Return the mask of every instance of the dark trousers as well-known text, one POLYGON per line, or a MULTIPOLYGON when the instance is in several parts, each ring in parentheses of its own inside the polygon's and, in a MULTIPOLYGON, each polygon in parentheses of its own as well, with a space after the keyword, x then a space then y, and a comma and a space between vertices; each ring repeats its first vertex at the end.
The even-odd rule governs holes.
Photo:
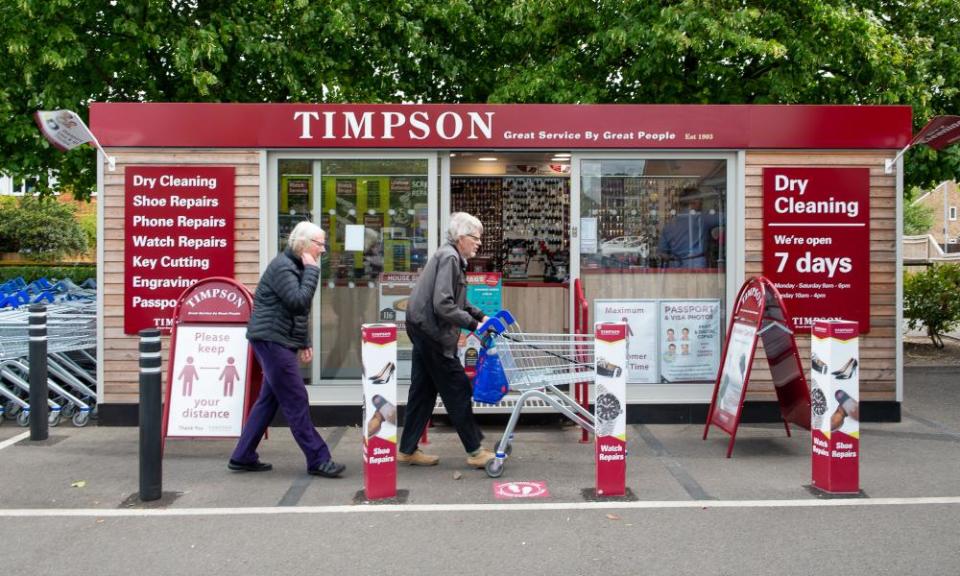
POLYGON ((415 452, 420 438, 433 412, 438 392, 466 451, 471 453, 481 447, 482 434, 476 422, 472 409, 472 391, 468 377, 458 359, 444 356, 438 344, 408 325, 408 333, 413 344, 411 374, 411 385, 409 391, 404 423, 399 450, 409 455, 415 452))
POLYGON ((305 456, 308 469, 313 469, 331 458, 329 448, 314 427, 309 412, 309 400, 301 374, 296 352, 277 343, 266 341, 251 341, 254 353, 263 371, 264 378, 259 397, 252 408, 232 457, 234 461, 242 463, 253 463, 259 460, 256 449, 267 427, 274 417, 279 406, 295 439, 305 456))

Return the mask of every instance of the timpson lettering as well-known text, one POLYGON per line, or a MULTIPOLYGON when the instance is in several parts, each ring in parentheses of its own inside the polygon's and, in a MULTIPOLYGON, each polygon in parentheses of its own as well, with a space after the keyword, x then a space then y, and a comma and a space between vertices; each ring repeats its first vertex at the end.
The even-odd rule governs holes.
POLYGON ((755 286, 751 286, 743 295, 740 300, 741 304, 752 298, 756 303, 758 306, 762 298, 761 290, 755 286))
POLYGON ((223 300, 233 305, 239 309, 245 304, 245 301, 237 291, 218 288, 211 288, 198 291, 185 301, 190 308, 195 307, 202 302, 206 300, 215 298, 223 300))
POLYGON ((433 118, 428 110, 409 113, 394 111, 356 113, 351 111, 298 111, 293 114, 293 120, 300 123, 300 139, 316 139, 315 132, 323 140, 372 140, 376 139, 391 140, 396 138, 394 132, 405 129, 407 137, 412 140, 425 140, 434 135, 444 140, 455 140, 466 133, 467 140, 492 139, 494 112, 467 112, 466 116, 454 111, 445 111, 433 118))

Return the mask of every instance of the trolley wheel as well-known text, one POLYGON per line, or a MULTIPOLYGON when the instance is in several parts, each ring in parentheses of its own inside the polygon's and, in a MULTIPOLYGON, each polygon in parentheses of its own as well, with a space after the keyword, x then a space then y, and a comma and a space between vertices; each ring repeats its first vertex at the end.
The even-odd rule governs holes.
POLYGON ((510 456, 512 452, 512 442, 510 443, 508 443, 504 451, 507 456, 510 456))
POLYGON ((63 417, 68 418, 73 417, 77 410, 76 406, 68 403, 69 404, 64 405, 61 411, 63 417))
POLYGON ((51 427, 56 427, 60 423, 62 415, 60 411, 51 411, 48 417, 48 425, 51 427))
POLYGON ((72 418, 72 422, 74 426, 79 427, 84 427, 89 423, 90 419, 90 411, 78 411, 73 414, 72 418))
POLYGON ((17 415, 21 410, 21 406, 9 399, 5 405, 5 412, 4 417, 9 420, 13 420, 16 419, 17 415))
POLYGON ((494 478, 498 478, 502 476, 503 472, 503 462, 496 458, 492 458, 485 466, 485 470, 488 477, 494 478))
POLYGON ((16 416, 17 424, 22 427, 27 427, 30 423, 29 415, 30 417, 29 412, 25 411, 20 411, 16 416))
POLYGON ((2 425, 5 420, 4 415, 5 414, 0 414, 0 425, 2 425))
POLYGON ((93 407, 90 413, 90 418, 93 420, 97 420, 99 415, 98 410, 98 406, 93 406, 93 407))

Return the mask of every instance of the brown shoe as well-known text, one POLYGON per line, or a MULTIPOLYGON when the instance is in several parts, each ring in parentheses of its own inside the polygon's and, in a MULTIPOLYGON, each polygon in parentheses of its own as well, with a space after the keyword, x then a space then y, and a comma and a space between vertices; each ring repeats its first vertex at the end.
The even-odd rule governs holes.
POLYGON ((484 468, 489 461, 495 458, 495 454, 490 450, 486 448, 480 448, 476 455, 468 457, 466 461, 469 466, 480 469, 484 468))
POLYGON ((407 454, 398 451, 397 456, 398 463, 403 463, 415 466, 431 466, 439 464, 439 457, 435 455, 429 455, 418 449, 412 454, 407 454))

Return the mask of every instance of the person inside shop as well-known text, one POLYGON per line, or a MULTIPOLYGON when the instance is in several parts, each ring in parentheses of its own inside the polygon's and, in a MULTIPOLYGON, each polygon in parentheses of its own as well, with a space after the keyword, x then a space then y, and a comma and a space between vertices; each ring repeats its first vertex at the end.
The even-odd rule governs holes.
POLYGON ((707 266, 707 251, 712 237, 711 231, 721 225, 719 214, 705 214, 701 212, 702 200, 696 188, 687 188, 681 194, 678 211, 664 227, 660 235, 658 249, 662 262, 669 268, 699 269, 707 266))
POLYGON ((420 274, 409 298, 406 314, 406 331, 413 345, 411 375, 405 420, 398 453, 398 462, 423 466, 437 465, 439 456, 427 454, 418 448, 418 442, 431 416, 438 393, 468 455, 466 462, 470 467, 483 468, 494 456, 493 452, 481 445, 482 433, 473 414, 470 382, 458 358, 458 343, 461 329, 476 330, 488 317, 466 300, 466 272, 468 259, 475 256, 481 244, 483 226, 477 218, 465 212, 458 212, 451 216, 446 243, 438 249, 420 274))
POLYGON ((300 370, 300 363, 310 363, 314 355, 309 334, 310 307, 320 278, 319 260, 326 249, 326 234, 320 227, 307 220, 295 225, 289 236, 286 249, 271 261, 259 281, 254 298, 254 306, 246 334, 264 376, 259 396, 251 410, 236 447, 228 463, 228 469, 236 471, 258 472, 272 470, 272 465, 259 459, 256 449, 268 425, 273 419, 278 408, 282 411, 294 438, 306 457, 307 473, 334 479, 344 472, 346 466, 333 461, 328 446, 313 425, 310 417, 308 396, 300 370))

